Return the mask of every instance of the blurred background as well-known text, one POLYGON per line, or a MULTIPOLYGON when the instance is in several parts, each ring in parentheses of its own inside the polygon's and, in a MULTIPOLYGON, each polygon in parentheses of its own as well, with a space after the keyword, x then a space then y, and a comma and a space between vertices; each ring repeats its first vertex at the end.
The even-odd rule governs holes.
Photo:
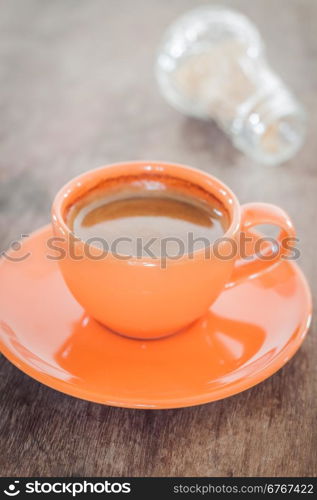
MULTIPOLYGON (((112 162, 137 159, 161 160, 188 164, 218 176, 234 190, 241 202, 264 201, 281 205, 292 217, 298 230, 302 252, 301 264, 316 294, 316 272, 313 261, 316 253, 317 130, 317 0, 219 0, 215 3, 232 7, 247 15, 257 25, 267 46, 268 60, 308 110, 308 135, 304 146, 294 159, 279 167, 261 167, 234 148, 228 138, 213 124, 185 117, 170 107, 159 94, 154 74, 154 65, 157 48, 166 27, 187 9, 214 2, 187 0, 0 0, 0 249, 4 250, 12 240, 48 222, 51 202, 57 190, 70 178, 88 169, 112 162)), ((53 411, 55 428, 62 426, 66 415, 81 419, 84 411, 88 442, 79 428, 66 431, 72 436, 67 461, 62 463, 54 446, 54 429, 48 425, 46 431, 50 437, 54 461, 45 463, 46 451, 41 450, 40 441, 41 431, 29 422, 28 432, 14 428, 14 432, 28 440, 31 455, 35 457, 31 471, 57 475, 70 472, 79 474, 147 474, 230 475, 244 472, 251 475, 265 473, 268 464, 257 456, 259 443, 265 443, 270 465, 268 473, 313 474, 316 463, 311 461, 311 449, 295 439, 287 441, 277 452, 274 444, 302 428, 309 442, 314 421, 312 407, 304 419, 302 411, 313 399, 312 382, 316 382, 316 342, 310 334, 300 355, 277 375, 260 386, 227 401, 194 409, 149 414, 106 408, 73 400, 41 386, 5 363, 7 387, 20 387, 21 393, 11 392, 22 417, 32 403, 18 404, 20 394, 32 394, 41 399, 42 422, 49 422, 53 411), (84 454, 105 438, 110 455, 102 462, 86 461, 84 454), (134 439, 127 443, 124 433, 117 432, 115 445, 103 422, 109 424, 119 421, 134 439), (274 442, 268 443, 266 438, 272 417, 278 419, 274 442), (298 407, 292 398, 294 388, 306 397, 298 407), (248 444, 248 453, 233 439, 237 432, 248 444), (292 453, 296 457, 297 465, 285 467, 292 453), (261 413, 266 398, 273 413, 261 413), (34 455, 34 426, 39 442, 34 455), (76 448, 76 439, 84 439, 81 449, 76 448), (252 416, 247 410, 246 399, 253 409, 252 416), (118 463, 109 459, 118 454, 118 463), (149 452, 137 443, 143 441, 149 452), (236 425, 229 424, 232 414, 236 425), (258 425, 260 414, 264 420, 258 425)), ((25 459, 19 469, 22 474, 29 470, 25 459)), ((17 440, 10 450, 18 456, 17 440)))

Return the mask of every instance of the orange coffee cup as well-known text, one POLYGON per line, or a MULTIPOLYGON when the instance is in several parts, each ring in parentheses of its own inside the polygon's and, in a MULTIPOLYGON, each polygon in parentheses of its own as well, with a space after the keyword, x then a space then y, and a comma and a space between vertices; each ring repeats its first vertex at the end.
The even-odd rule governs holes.
POLYGON ((54 234, 63 252, 63 257, 59 259, 60 268, 68 288, 89 315, 116 332, 134 338, 152 339, 167 336, 182 329, 203 315, 213 303, 225 287, 232 286, 239 281, 250 278, 266 270, 287 254, 289 248, 283 252, 284 242, 294 239, 295 231, 289 216, 280 207, 262 203, 252 203, 241 206, 232 191, 218 179, 202 171, 183 165, 158 162, 135 161, 109 165, 86 172, 67 183, 57 194, 52 207, 52 221, 54 234), (145 177, 179 180, 216 198, 226 211, 229 223, 223 238, 217 242, 217 252, 200 249, 176 258, 167 258, 163 267, 160 259, 148 257, 130 257, 122 259, 110 252, 100 259, 100 249, 77 238, 67 224, 67 215, 72 206, 96 188, 109 180, 123 182, 145 177), (271 224, 280 227, 280 233, 277 239, 278 249, 270 258, 253 258, 243 261, 239 258, 241 246, 241 234, 250 234, 250 228, 261 224, 271 224))

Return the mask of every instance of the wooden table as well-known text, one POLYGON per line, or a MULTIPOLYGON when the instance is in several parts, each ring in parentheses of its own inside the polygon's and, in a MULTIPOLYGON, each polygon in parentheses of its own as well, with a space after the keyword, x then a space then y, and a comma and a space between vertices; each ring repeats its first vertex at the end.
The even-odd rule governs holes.
MULTIPOLYGON (((49 220, 50 205, 55 192, 68 179, 92 167, 125 159, 159 159, 186 163, 215 174, 232 187, 242 202, 258 200, 280 204, 291 214, 298 229, 302 252, 301 265, 309 279, 315 299, 317 294, 316 246, 317 148, 317 2, 313 0, 241 0, 221 2, 239 8, 256 22, 266 40, 271 61, 299 96, 309 112, 309 134, 305 146, 295 159, 278 168, 259 167, 234 149, 227 138, 213 125, 185 118, 169 107, 158 94, 153 74, 154 54, 164 28, 180 13, 198 3, 193 0, 133 0, 67 0, 0 0, 0 243, 2 251, 22 233, 28 233, 49 220)), ((80 401, 43 386, 22 373, 3 358, 1 362, 1 447, 0 470, 3 475, 73 476, 163 476, 257 476, 309 476, 317 473, 316 395, 317 379, 316 320, 301 350, 282 370, 259 386, 226 400, 187 409, 158 411, 125 410, 80 401)))

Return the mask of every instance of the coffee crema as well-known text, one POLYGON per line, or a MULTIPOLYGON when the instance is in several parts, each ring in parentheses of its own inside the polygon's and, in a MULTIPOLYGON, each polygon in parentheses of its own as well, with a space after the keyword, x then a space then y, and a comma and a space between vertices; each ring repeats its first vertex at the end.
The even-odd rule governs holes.
POLYGON ((198 186, 191 185, 184 181, 179 180, 159 179, 149 177, 132 179, 127 182, 117 183, 106 182, 91 190, 73 205, 67 214, 66 221, 75 236, 97 247, 120 255, 137 257, 152 256, 157 258, 165 256, 174 257, 208 247, 225 234, 228 227, 228 215, 221 202, 198 186))

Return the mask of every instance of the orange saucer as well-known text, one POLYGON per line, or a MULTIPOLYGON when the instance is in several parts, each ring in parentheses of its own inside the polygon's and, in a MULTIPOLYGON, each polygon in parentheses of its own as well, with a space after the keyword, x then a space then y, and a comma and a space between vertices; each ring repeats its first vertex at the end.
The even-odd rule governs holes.
MULTIPOLYGON (((46 241, 52 232, 47 225, 22 242, 21 253, 32 253, 24 262, 12 262, 4 258, 0 262, 0 316, 1 350, 10 361, 23 371, 40 382, 69 395, 96 402, 121 407, 154 409, 183 407, 210 402, 233 395, 251 387, 273 374, 293 356, 304 340, 311 318, 311 296, 306 280, 296 264, 284 261, 262 275, 224 291, 206 315, 183 331, 164 339, 143 341, 124 338, 108 330, 86 315, 82 308, 71 295, 63 281, 56 262, 47 259, 46 241)), ((12 256, 18 253, 12 250, 12 256)))

